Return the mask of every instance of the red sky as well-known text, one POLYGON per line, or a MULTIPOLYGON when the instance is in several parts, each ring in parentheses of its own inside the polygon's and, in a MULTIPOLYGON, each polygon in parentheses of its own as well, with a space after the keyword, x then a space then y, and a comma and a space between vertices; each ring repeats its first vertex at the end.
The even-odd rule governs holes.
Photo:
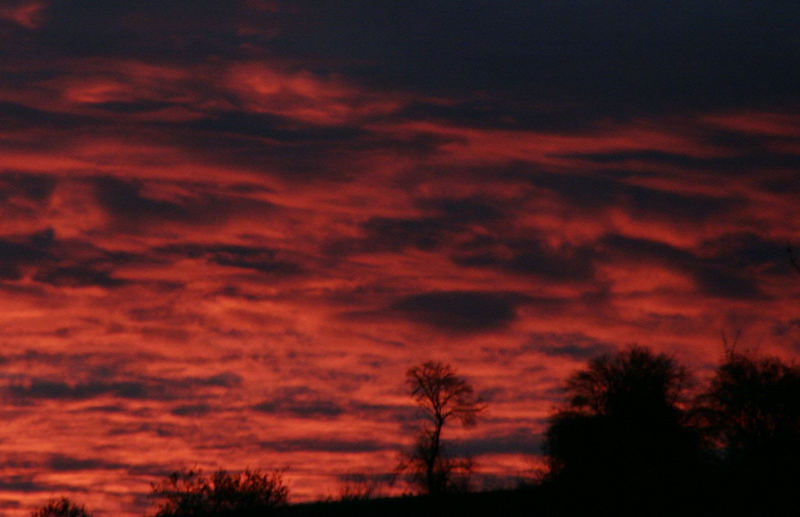
POLYGON ((414 408, 402 385, 406 368, 429 358, 451 362, 490 404, 479 427, 449 434, 478 461, 478 482, 492 487, 523 478, 539 465, 541 433, 565 378, 590 357, 634 343, 672 354, 702 377, 722 356, 722 332, 741 332, 739 346, 792 359, 800 352, 800 275, 789 266, 786 244, 800 245, 800 59, 797 55, 800 9, 793 2, 730 2, 722 12, 709 1, 631 6, 626 2, 488 6, 482 2, 409 3, 210 1, 141 2, 119 7, 86 1, 22 1, 0 2, 0 307, 2 426, 0 430, 0 512, 16 517, 55 495, 68 494, 103 515, 140 515, 148 506, 149 483, 177 468, 285 468, 294 502, 337 494, 340 474, 388 472, 413 434, 414 408))

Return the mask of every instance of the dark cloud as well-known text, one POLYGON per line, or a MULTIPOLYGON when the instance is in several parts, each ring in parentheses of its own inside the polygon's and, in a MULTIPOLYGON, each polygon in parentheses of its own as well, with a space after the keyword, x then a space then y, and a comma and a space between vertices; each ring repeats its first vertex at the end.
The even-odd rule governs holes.
MULTIPOLYGON (((705 171, 715 171, 725 174, 752 172, 753 168, 797 168, 800 164, 800 155, 787 152, 783 153, 768 149, 763 135, 753 136, 744 136, 738 133, 735 139, 731 138, 721 143, 717 137, 716 148, 727 151, 727 156, 701 157, 675 152, 668 152, 657 150, 598 153, 576 153, 560 156, 600 164, 606 166, 617 165, 621 166, 630 161, 635 162, 645 169, 650 165, 670 165, 690 170, 705 171), (753 148, 742 147, 748 139, 753 148)), ((772 145, 780 138, 772 138, 772 145)))
MULTIPOLYGON (((77 126, 87 125, 90 121, 87 117, 61 113, 34 108, 18 103, 0 101, 0 121, 5 128, 11 130, 40 129, 63 130, 73 129, 77 126)), ((0 82, 0 84, 13 85, 19 87, 24 86, 26 82, 36 80, 36 78, 27 77, 26 74, 19 74, 20 84, 13 84, 16 73, 10 72, 4 81, 0 82)), ((52 76, 53 72, 51 71, 40 75, 52 76)))
POLYGON ((399 252, 413 247, 423 251, 433 251, 449 245, 460 236, 474 234, 473 225, 481 225, 492 226, 502 221, 503 211, 499 206, 501 202, 487 198, 473 197, 461 198, 441 197, 420 198, 414 203, 425 215, 417 217, 398 218, 388 217, 371 217, 360 225, 363 233, 361 238, 336 241, 329 245, 329 254, 336 255, 354 253, 399 252))
POLYGON ((663 265, 688 275, 694 282, 697 289, 701 294, 712 297, 739 299, 758 299, 764 296, 759 287, 756 276, 750 271, 732 266, 718 257, 708 257, 697 254, 690 250, 681 249, 659 241, 627 237, 619 235, 607 235, 599 242, 599 247, 609 260, 618 261, 641 261, 663 265))
POLYGON ((624 176, 610 172, 599 172, 595 174, 568 173, 552 174, 529 174, 526 179, 535 185, 555 192, 569 204, 568 208, 579 211, 592 210, 614 207, 621 207, 637 218, 678 220, 690 222, 704 221, 716 217, 721 217, 736 208, 741 208, 744 201, 726 194, 721 190, 718 196, 676 192, 627 184, 624 176))
POLYGON ((127 465, 98 458, 80 458, 59 454, 53 454, 46 461, 48 468, 54 471, 67 472, 91 470, 111 470, 127 468, 127 465))
POLYGON ((584 361, 600 355, 613 352, 616 348, 613 344, 593 338, 582 333, 535 333, 530 336, 529 348, 553 357, 568 357, 577 360, 584 361))
POLYGON ((472 223, 494 223, 501 219, 503 215, 502 203, 507 206, 507 202, 481 197, 453 198, 448 197, 426 198, 417 200, 416 205, 423 209, 436 213, 443 221, 447 221, 454 225, 464 225, 472 223))
POLYGON ((57 181, 51 176, 40 174, 32 174, 9 171, 5 171, 0 174, 0 202, 7 202, 16 198, 23 198, 41 202, 50 197, 57 183, 57 181))
POLYGON ((722 9, 715 0, 681 1, 668 7, 653 0, 638 4, 635 10, 621 0, 596 5, 574 0, 552 3, 515 3, 492 7, 476 0, 440 2, 433 6, 415 1, 399 4, 387 1, 343 5, 338 2, 276 2, 271 10, 248 9, 246 2, 175 2, 168 5, 146 2, 118 9, 83 1, 52 1, 44 11, 44 24, 36 31, 14 30, 4 49, 5 56, 100 57, 116 56, 166 62, 200 63, 213 59, 280 57, 315 62, 325 73, 335 73, 376 88, 397 89, 466 98, 450 114, 441 105, 423 104, 410 108, 410 115, 457 118, 461 124, 514 120, 523 112, 556 112, 554 105, 569 113, 529 122, 527 127, 552 126, 553 121, 619 118, 646 113, 731 107, 745 102, 768 107, 793 101, 800 83, 800 60, 792 50, 800 46, 800 38, 794 29, 800 20, 800 8, 785 0, 758 5, 742 0, 728 1, 722 9), (494 106, 495 99, 513 99, 510 116, 494 106))
POLYGON ((222 133, 250 137, 268 137, 272 140, 284 143, 301 143, 308 145, 323 143, 348 143, 353 146, 360 138, 366 137, 366 133, 361 129, 344 125, 336 126, 321 126, 309 124, 301 124, 282 116, 260 113, 234 112, 221 112, 212 117, 197 120, 184 125, 188 128, 215 133, 222 133))
POLYGON ((124 253, 110 253, 87 242, 58 240, 53 230, 48 228, 31 234, 0 239, 0 277, 9 280, 20 280, 27 272, 34 281, 56 286, 79 287, 94 286, 112 288, 126 285, 127 281, 114 276, 112 271, 116 266, 131 262, 135 257, 124 253))
POLYGON ((161 220, 189 221, 193 218, 190 208, 180 203, 148 197, 142 193, 143 186, 141 182, 121 180, 113 177, 100 177, 94 179, 95 195, 98 202, 108 213, 123 221, 130 220, 133 224, 140 221, 161 220))
MULTIPOLYGON (((201 388, 232 388, 241 384, 242 378, 232 372, 226 372, 207 377, 159 378, 133 378, 122 380, 93 379, 83 382, 70 382, 48 378, 34 377, 11 383, 4 389, 15 403, 24 405, 40 400, 88 400, 101 397, 115 397, 123 399, 146 400, 173 400, 190 397, 199 397, 201 388)), ((107 377, 109 372, 101 372, 98 377, 107 377)))
POLYGON ((0 490, 7 492, 46 492, 53 493, 67 491, 73 489, 69 485, 53 483, 45 483, 36 481, 34 473, 27 475, 12 475, 0 477, 0 490))
POLYGON ((196 417, 204 416, 210 413, 213 409, 207 404, 201 403, 199 404, 187 404, 174 407, 171 411, 172 414, 177 416, 196 417))
POLYGON ((257 442, 261 448, 272 451, 311 452, 333 452, 337 453, 372 452, 389 450, 397 448, 397 444, 378 441, 379 440, 367 439, 350 440, 342 439, 333 439, 321 437, 305 438, 265 441, 257 442))
POLYGON ((492 237, 481 237, 462 245, 458 251, 451 257, 454 263, 464 266, 498 269, 509 273, 536 276, 554 281, 567 282, 583 282, 591 280, 595 274, 596 249, 589 245, 573 245, 566 243, 556 247, 550 245, 539 239, 500 241, 492 237))
POLYGON ((193 224, 214 225, 224 222, 237 213, 258 214, 262 215, 272 210, 273 206, 267 202, 254 200, 245 196, 233 195, 212 191, 201 185, 186 183, 176 185, 150 184, 137 180, 124 180, 108 176, 102 176, 90 179, 98 204, 113 218, 117 229, 129 231, 143 231, 153 224, 169 222, 184 224, 193 224), (158 194, 163 191, 169 192, 169 187, 177 187, 182 192, 167 198, 158 194))
POLYGON ((187 432, 187 428, 180 425, 176 425, 160 422, 144 421, 140 423, 124 424, 108 427, 107 436, 125 436, 132 435, 149 434, 159 438, 166 438, 173 439, 181 436, 185 437, 187 432))
MULTIPOLYGON (((613 352, 616 348, 614 344, 606 341, 600 340, 581 332, 538 332, 530 334, 529 339, 523 344, 507 347, 485 347, 480 350, 490 361, 507 363, 515 361, 521 356, 529 354, 543 354, 550 357, 572 359, 578 361, 584 361, 601 354, 613 352)), ((511 393, 507 393, 503 389, 503 398, 507 399, 516 396, 511 393)))
POLYGON ((441 331, 461 333, 481 332, 500 329, 512 323, 517 318, 516 309, 524 300, 523 296, 513 293, 470 291, 436 291, 405 296, 397 300, 389 308, 389 313, 395 313, 411 321, 424 324, 441 331))
POLYGON ((346 410, 337 402, 312 389, 299 387, 300 388, 287 388, 275 391, 269 399, 253 406, 254 410, 265 413, 286 415, 298 418, 319 419, 335 419, 346 410))
POLYGON ((757 279, 746 272, 716 264, 706 264, 691 268, 692 275, 700 291, 707 296, 713 297, 739 299, 754 299, 763 298, 764 294, 759 287, 757 279))
POLYGON ((713 239, 705 241, 700 245, 699 252, 705 256, 710 256, 723 267, 735 268, 744 271, 761 274, 767 273, 776 274, 784 274, 791 273, 791 266, 789 261, 785 242, 781 242, 748 232, 725 234, 713 239))
POLYGON ((22 505, 19 501, 6 499, 0 499, 0 508, 5 509, 17 509, 22 507, 22 505))
POLYGON ((144 399, 148 398, 147 385, 140 382, 97 382, 70 384, 66 382, 43 379, 33 379, 23 384, 12 384, 7 389, 8 393, 16 400, 24 401, 33 400, 84 400, 107 395, 122 398, 144 399))
POLYGON ((370 219, 362 225, 365 235, 364 240, 354 242, 354 251, 367 252, 383 252, 387 251, 396 252, 411 247, 426 251, 431 251, 440 247, 444 242, 448 233, 452 228, 440 219, 434 218, 401 219, 395 218, 375 217, 370 219))
POLYGON ((537 240, 532 240, 514 246, 514 256, 502 265, 509 271, 526 274, 532 274, 555 280, 566 280, 583 281, 590 280, 594 275, 594 259, 595 253, 590 246, 573 246, 564 244, 557 248, 552 248, 537 240))
POLYGON ((181 381, 191 386, 199 386, 222 387, 229 388, 241 385, 243 380, 241 376, 232 372, 224 372, 206 377, 187 377, 181 381))
POLYGON ((401 422, 406 423, 415 421, 419 413, 419 407, 410 405, 394 405, 359 402, 348 404, 347 409, 348 412, 359 415, 366 419, 377 421, 392 422, 401 422))
POLYGON ((490 437, 472 438, 456 442, 451 445, 452 451, 459 455, 467 455, 472 456, 484 454, 519 454, 534 455, 541 454, 543 439, 541 435, 529 428, 520 428, 508 433, 490 437))
POLYGON ((113 277, 110 273, 106 271, 98 270, 83 266, 73 266, 69 267, 61 267, 39 272, 35 275, 34 280, 60 287, 78 287, 89 286, 112 287, 118 287, 126 284, 127 282, 121 279, 113 277))
MULTIPOLYGON (((181 0, 165 5, 147 0, 132 6, 102 6, 89 0, 66 1, 56 0, 48 4, 43 15, 45 24, 26 41, 53 56, 98 56, 143 57, 149 54, 156 58, 178 57, 198 59, 221 53, 232 53, 240 41, 236 36, 236 15, 242 13, 242 2, 234 1, 223 4, 202 0, 195 3, 181 0), (168 34, 177 25, 183 29, 178 33, 168 34)), ((23 41, 13 47, 18 50, 23 41)))
POLYGON ((527 130, 532 131, 583 131, 591 128, 592 124, 578 108, 559 107, 538 105, 536 109, 532 110, 529 102, 508 97, 500 98, 485 98, 476 99, 472 98, 450 99, 446 104, 413 100, 400 109, 385 118, 389 123, 407 120, 424 120, 447 125, 485 129, 527 130))
POLYGON ((475 1, 464 2, 448 1, 435 4, 375 2, 348 7, 335 2, 291 3, 298 14, 286 17, 284 29, 271 45, 284 53, 358 59, 363 65, 347 70, 352 76, 381 87, 401 87, 424 92, 455 93, 485 91, 547 104, 560 103, 572 105, 579 98, 584 117, 622 117, 634 113, 728 106, 745 100, 761 104, 778 103, 794 97, 799 80, 797 56, 784 60, 800 42, 794 28, 800 19, 800 9, 790 2, 775 2, 766 7, 739 0, 720 6, 712 0, 684 1, 667 5, 650 1, 638 4, 634 10, 622 0, 591 5, 577 0, 552 3, 516 3, 497 6, 475 1))
POLYGON ((32 234, 20 237, 0 239, 0 279, 11 280, 21 279, 24 269, 34 267, 38 265, 50 257, 50 248, 53 241, 53 233, 52 228, 32 234))
POLYGON ((279 250, 258 246, 227 245, 221 244, 188 244, 170 245, 157 249, 156 252, 178 257, 201 258, 208 262, 219 265, 251 270, 277 276, 293 276, 303 273, 305 268, 299 263, 282 257, 283 253, 279 250))
POLYGON ((115 101, 113 102, 104 102, 92 103, 93 108, 120 114, 138 114, 151 112, 172 107, 180 106, 179 104, 157 101, 115 101))

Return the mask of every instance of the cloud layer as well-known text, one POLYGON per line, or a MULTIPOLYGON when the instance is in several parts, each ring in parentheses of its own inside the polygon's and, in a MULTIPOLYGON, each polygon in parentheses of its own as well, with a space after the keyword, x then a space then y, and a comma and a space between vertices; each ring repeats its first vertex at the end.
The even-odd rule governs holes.
POLYGON ((720 332, 742 331, 741 345, 792 359, 800 352, 800 277, 788 261, 787 245, 800 246, 800 101, 799 7, 791 2, 695 2, 591 5, 572 1, 499 6, 478 2, 293 2, 271 1, 111 3, 19 0, 0 8, 0 383, 4 426, 0 434, 0 506, 7 515, 23 515, 52 495, 68 492, 105 515, 141 515, 150 481, 178 467, 286 467, 294 501, 335 494, 340 477, 357 471, 380 476, 393 468, 397 450, 411 441, 415 411, 403 388, 404 369, 429 357, 454 363, 491 405, 484 423, 472 431, 451 430, 458 449, 475 454, 483 483, 522 477, 538 464, 540 436, 565 376, 593 356, 634 342, 673 354, 702 375, 722 356, 720 332))

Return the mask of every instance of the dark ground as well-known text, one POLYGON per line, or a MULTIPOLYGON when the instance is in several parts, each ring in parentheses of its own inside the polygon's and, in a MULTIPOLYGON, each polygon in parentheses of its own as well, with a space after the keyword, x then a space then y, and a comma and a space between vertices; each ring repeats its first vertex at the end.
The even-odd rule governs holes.
POLYGON ((323 517, 334 516, 371 517, 403 517, 407 516, 432 517, 529 517, 617 516, 688 517, 759 517, 800 516, 800 498, 796 505, 793 500, 779 505, 767 499, 753 498, 743 500, 723 487, 712 489, 703 497, 668 497, 662 500, 643 500, 628 496, 608 498, 603 501, 591 494, 572 493, 541 487, 530 487, 521 489, 450 495, 437 498, 414 496, 365 500, 321 502, 293 505, 280 509, 277 515, 289 517, 323 517))

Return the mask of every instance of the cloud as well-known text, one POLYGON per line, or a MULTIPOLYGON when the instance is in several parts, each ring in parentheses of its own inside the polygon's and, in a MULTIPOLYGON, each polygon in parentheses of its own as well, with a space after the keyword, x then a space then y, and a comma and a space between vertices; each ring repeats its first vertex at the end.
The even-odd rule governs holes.
POLYGON ((0 239, 0 278, 8 280, 17 280, 22 277, 24 269, 29 266, 35 266, 49 257, 48 249, 51 245, 53 237, 52 229, 25 236, 8 239, 0 239))
POLYGON ((483 332, 502 328, 512 323, 517 317, 516 308, 524 301, 524 297, 514 293, 507 293, 472 291, 436 291, 409 295, 396 300, 387 310, 391 313, 395 313, 411 321, 424 324, 440 331, 463 333, 483 332))
POLYGON ((492 268, 516 274, 537 276, 551 281, 584 282, 591 280, 595 274, 596 251, 592 245, 576 245, 565 243, 554 247, 538 239, 500 241, 490 238, 482 238, 466 244, 452 256, 452 260, 459 265, 484 268, 492 268))
POLYGON ((283 253, 279 250, 257 246, 212 244, 208 245, 186 243, 178 245, 170 245, 157 249, 158 253, 165 253, 169 256, 176 257, 203 258, 209 263, 230 267, 251 270, 270 275, 290 277, 304 273, 304 267, 299 262, 295 262, 282 258, 283 253))
POLYGON ((165 378, 137 376, 121 373, 113 375, 123 377, 122 379, 104 379, 109 375, 101 370, 97 378, 81 382, 72 382, 50 378, 30 377, 13 381, 5 387, 5 391, 14 403, 22 405, 49 400, 78 401, 107 397, 136 400, 170 401, 200 396, 205 388, 233 388, 239 386, 242 381, 241 377, 231 372, 225 372, 206 377, 165 378))
POLYGON ((29 174, 11 171, 4 171, 0 179, 0 201, 7 202, 13 202, 19 199, 30 200, 38 202, 42 202, 50 197, 57 183, 56 179, 51 176, 43 174, 29 174))
POLYGON ((79 287, 84 286, 117 287, 127 284, 127 282, 121 279, 112 277, 109 272, 98 270, 83 266, 73 266, 71 267, 59 267, 45 271, 39 271, 33 279, 37 281, 61 287, 79 287))
POLYGON ((334 419, 345 413, 345 408, 335 401, 312 389, 300 387, 298 388, 288 388, 277 390, 266 400, 253 406, 252 409, 258 412, 290 416, 298 418, 317 419, 334 419))
POLYGON ((790 28, 800 14, 787 10, 782 2, 763 9, 739 0, 720 11, 713 2, 683 2, 668 9, 651 2, 633 10, 619 0, 597 7, 577 2, 492 6, 477 2, 445 2, 432 9, 410 4, 399 7, 382 2, 356 8, 291 3, 297 14, 286 16, 287 24, 275 40, 282 50, 364 63, 350 72, 360 80, 375 85, 444 94, 468 90, 535 99, 541 104, 574 104, 579 98, 583 117, 624 116, 628 113, 729 105, 746 99, 756 103, 770 103, 792 97, 797 67, 785 68, 775 56, 798 41, 790 28), (630 40, 640 42, 634 49, 630 40))
POLYGON ((203 201, 198 199, 175 200, 150 197, 143 193, 144 186, 139 181, 126 181, 111 177, 100 177, 93 180, 96 199, 103 208, 118 221, 124 224, 141 224, 145 222, 162 220, 167 221, 180 221, 187 222, 191 221, 196 217, 201 220, 217 215, 206 212, 203 201))
POLYGON ((83 400, 108 395, 122 398, 143 399, 148 398, 146 385, 139 382, 98 382, 71 384, 65 382, 42 379, 32 379, 25 383, 10 385, 7 389, 8 393, 16 400, 22 401, 35 400, 83 400))
POLYGON ((196 417, 201 417, 210 413, 213 409, 207 404, 202 403, 200 404, 185 404, 174 407, 171 411, 172 414, 177 416, 196 417))
POLYGON ((628 184, 624 175, 605 174, 600 171, 594 174, 570 173, 548 174, 534 174, 529 177, 529 181, 536 185, 553 191, 570 204, 575 210, 586 211, 611 208, 620 208, 626 210, 635 218, 664 219, 693 222, 719 217, 741 205, 743 201, 721 191, 719 195, 712 195, 668 190, 628 184))
POLYGON ((538 351, 552 357, 566 357, 578 360, 584 361, 600 355, 615 352, 616 346, 611 343, 605 342, 577 332, 570 333, 535 333, 530 336, 529 346, 524 347, 538 351))
POLYGON ((16 475, 0 477, 0 490, 8 492, 48 492, 50 493, 68 491, 71 487, 66 484, 39 482, 35 480, 35 476, 32 474, 28 476, 22 475, 16 475))
POLYGON ((741 232, 721 235, 715 238, 702 242, 699 248, 699 254, 711 257, 723 267, 735 268, 744 271, 761 274, 786 274, 790 272, 790 265, 787 258, 786 243, 749 232, 741 232))
POLYGON ((257 444, 263 449, 274 451, 311 452, 333 452, 342 453, 383 451, 396 448, 396 444, 367 439, 350 440, 333 438, 316 437, 314 438, 303 438, 282 440, 266 441, 262 441, 257 444))
POLYGON ((329 244, 329 253, 336 255, 356 253, 365 253, 400 252, 407 249, 417 249, 423 251, 434 251, 451 245, 455 242, 475 233, 473 226, 500 224, 503 216, 499 200, 476 197, 426 197, 417 199, 414 203, 425 215, 414 217, 390 217, 378 216, 372 217, 360 224, 363 237, 335 241, 329 244))
POLYGON ((27 29, 34 30, 40 27, 43 22, 43 13, 46 7, 46 3, 41 1, 13 2, 12 0, 11 4, 0 8, 0 19, 10 20, 27 29))
POLYGON ((692 279, 698 291, 709 297, 740 299, 757 299, 764 296, 755 278, 745 270, 735 268, 712 257, 705 257, 683 249, 661 242, 648 239, 631 238, 619 235, 606 235, 600 242, 601 249, 613 260, 624 261, 637 260, 660 264, 685 274, 692 279))
MULTIPOLYGON (((556 389, 576 364, 631 342, 644 342, 704 373, 719 357, 718 330, 741 324, 766 352, 789 358, 797 353, 800 286, 784 252, 787 242, 800 245, 798 167, 799 11, 784 0, 763 4, 733 0, 722 9, 707 0, 638 3, 536 2, 362 2, 145 0, 127 4, 78 0, 13 0, 0 7, 0 329, 6 419, 0 440, 20 455, 7 465, 7 485, 34 490, 52 475, 69 481, 68 494, 98 486, 97 510, 113 516, 144 513, 141 487, 182 464, 242 468, 260 459, 289 465, 297 502, 322 497, 342 464, 386 471, 413 426, 416 407, 402 392, 403 372, 421 359, 419 342, 472 378, 496 417, 465 436, 464 451, 479 455, 479 475, 508 474, 536 456, 550 406, 564 395, 556 389)), ((18 493, 20 515, 34 504, 18 493)))
POLYGON ((128 284, 126 280, 115 277, 112 270, 116 267, 131 261, 133 257, 124 253, 110 253, 87 242, 57 239, 52 227, 29 234, 0 238, 0 277, 9 280, 20 280, 29 275, 33 281, 60 287, 85 287, 94 286, 108 288, 115 288, 128 284))
POLYGON ((451 229, 442 221, 435 218, 426 218, 408 219, 375 217, 368 220, 362 226, 366 234, 364 239, 355 243, 354 250, 363 252, 400 251, 408 247, 415 247, 421 250, 429 251, 440 247, 446 238, 447 232, 451 229))
POLYGON ((127 469, 128 465, 99 458, 81 458, 60 454, 52 454, 46 461, 48 467, 54 471, 65 472, 70 472, 90 470, 106 470, 127 469))
POLYGON ((503 218, 503 211, 501 207, 505 202, 485 197, 473 196, 471 197, 432 197, 419 199, 416 203, 420 208, 431 210, 437 213, 441 219, 455 225, 467 225, 473 223, 494 223, 503 218))
POLYGON ((479 438, 471 438, 453 443, 451 449, 455 454, 462 455, 503 454, 520 454, 533 455, 540 454, 542 450, 543 439, 541 435, 529 428, 520 428, 504 434, 479 438))

